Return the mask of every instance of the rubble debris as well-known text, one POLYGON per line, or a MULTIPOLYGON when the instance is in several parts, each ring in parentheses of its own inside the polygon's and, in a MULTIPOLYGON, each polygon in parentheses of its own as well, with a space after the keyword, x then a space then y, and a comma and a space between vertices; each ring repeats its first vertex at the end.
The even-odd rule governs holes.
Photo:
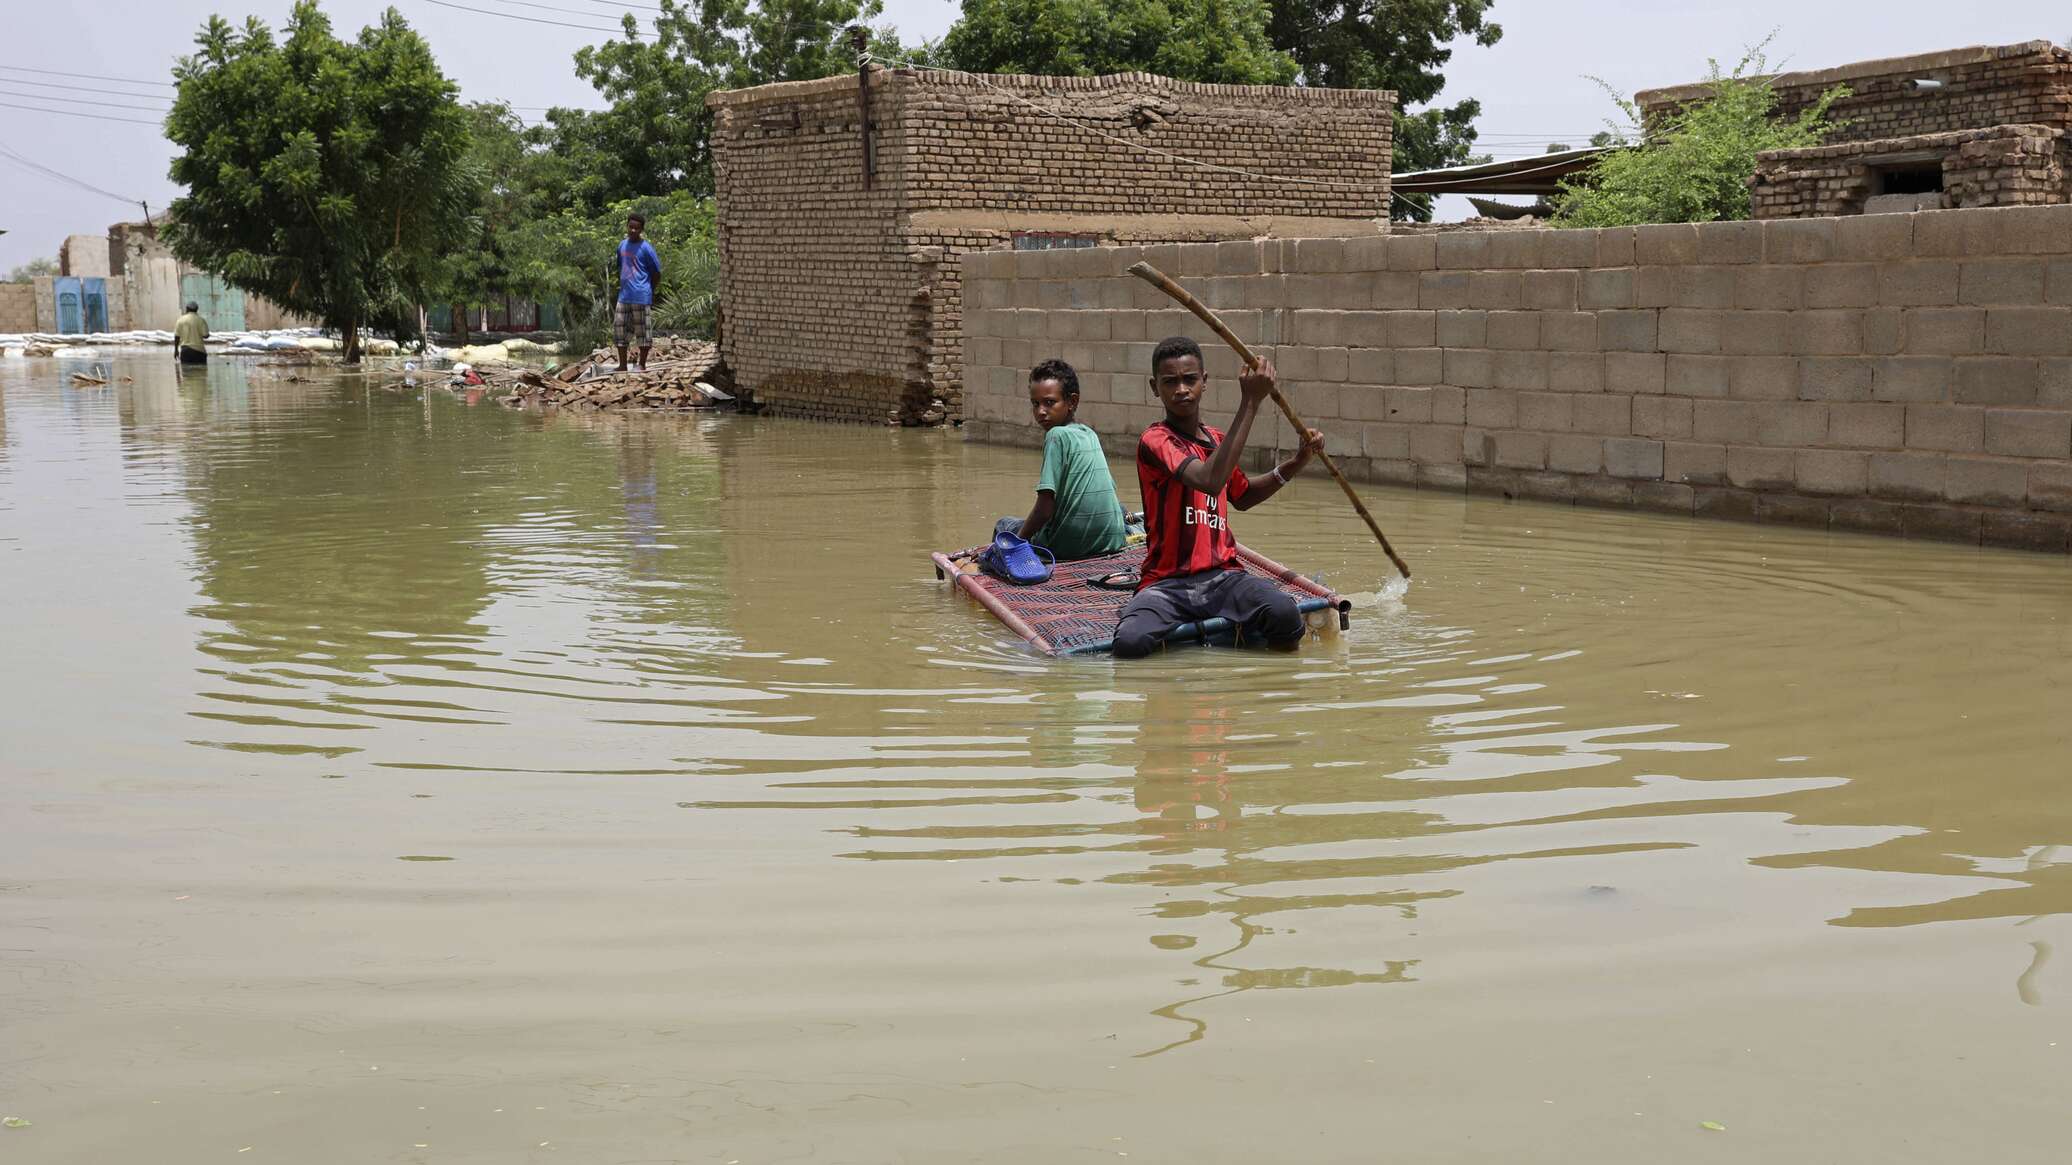
POLYGON ((535 368, 502 368, 483 370, 494 389, 508 389, 501 402, 510 407, 561 408, 579 410, 648 410, 677 411, 711 409, 734 402, 729 379, 722 368, 716 343, 664 337, 652 349, 646 371, 616 372, 617 352, 604 347, 549 373, 535 368))

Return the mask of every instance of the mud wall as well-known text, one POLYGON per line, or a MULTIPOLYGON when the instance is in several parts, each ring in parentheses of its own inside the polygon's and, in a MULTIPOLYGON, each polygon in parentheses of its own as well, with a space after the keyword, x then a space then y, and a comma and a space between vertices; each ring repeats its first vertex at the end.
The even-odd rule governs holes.
MULTIPOLYGON (((969 434, 980 441, 1034 443, 1023 382, 1034 361, 1060 355, 1079 368, 1086 398, 1080 414, 1119 453, 1161 413, 1146 386, 1150 348, 1164 334, 1194 334, 1211 353, 1213 414, 1235 407, 1235 362, 1195 320, 1123 270, 1142 257, 1181 278, 1278 363, 1297 410, 1324 430, 1347 472, 1366 481, 2067 551, 2072 541, 2072 205, 1576 231, 1521 231, 967 255, 969 434)), ((1255 430, 1263 446, 1290 446, 1278 419, 1255 430)))

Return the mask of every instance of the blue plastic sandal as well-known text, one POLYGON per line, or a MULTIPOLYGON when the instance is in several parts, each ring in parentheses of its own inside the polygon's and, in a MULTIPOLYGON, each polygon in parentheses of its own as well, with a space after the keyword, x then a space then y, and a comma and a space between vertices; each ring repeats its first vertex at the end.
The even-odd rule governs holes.
POLYGON ((981 565, 988 573, 1017 585, 1032 585, 1048 581, 1053 574, 1055 559, 1051 552, 1011 533, 1005 531, 996 534, 993 544, 981 556, 981 565))

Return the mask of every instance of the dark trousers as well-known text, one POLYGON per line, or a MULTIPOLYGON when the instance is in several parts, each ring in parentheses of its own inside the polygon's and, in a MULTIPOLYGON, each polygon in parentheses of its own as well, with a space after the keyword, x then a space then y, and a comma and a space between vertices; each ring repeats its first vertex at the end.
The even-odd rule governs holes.
POLYGON ((1214 570, 1162 580, 1139 591, 1122 609, 1112 649, 1117 658, 1139 658, 1151 654, 1177 624, 1216 618, 1227 619, 1237 630, 1240 641, 1283 647, 1301 640, 1305 627, 1296 599, 1265 579, 1241 570, 1214 570))
POLYGON ((207 363, 207 355, 205 350, 180 346, 177 350, 178 363, 185 364, 201 365, 207 363))

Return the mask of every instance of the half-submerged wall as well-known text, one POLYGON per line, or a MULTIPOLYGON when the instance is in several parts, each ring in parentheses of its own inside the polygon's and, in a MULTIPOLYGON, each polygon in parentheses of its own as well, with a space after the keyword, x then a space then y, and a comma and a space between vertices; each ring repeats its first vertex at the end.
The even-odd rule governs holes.
MULTIPOLYGON (((966 255, 968 432, 976 440, 1033 444, 1024 377, 1034 361, 1060 355, 1081 371, 1084 419, 1118 452, 1161 413, 1147 389, 1149 351, 1164 334, 1194 334, 1211 354, 1211 412, 1226 416, 1235 403, 1235 361, 1198 322, 1123 270, 1142 257, 1181 279, 1275 360, 1298 411, 1328 434, 1334 454, 1351 475, 1389 483, 2066 551, 2072 543, 2072 205, 1574 231, 1521 231, 966 255)), ((1262 444, 1290 446, 1279 421, 1254 430, 1262 444)))

